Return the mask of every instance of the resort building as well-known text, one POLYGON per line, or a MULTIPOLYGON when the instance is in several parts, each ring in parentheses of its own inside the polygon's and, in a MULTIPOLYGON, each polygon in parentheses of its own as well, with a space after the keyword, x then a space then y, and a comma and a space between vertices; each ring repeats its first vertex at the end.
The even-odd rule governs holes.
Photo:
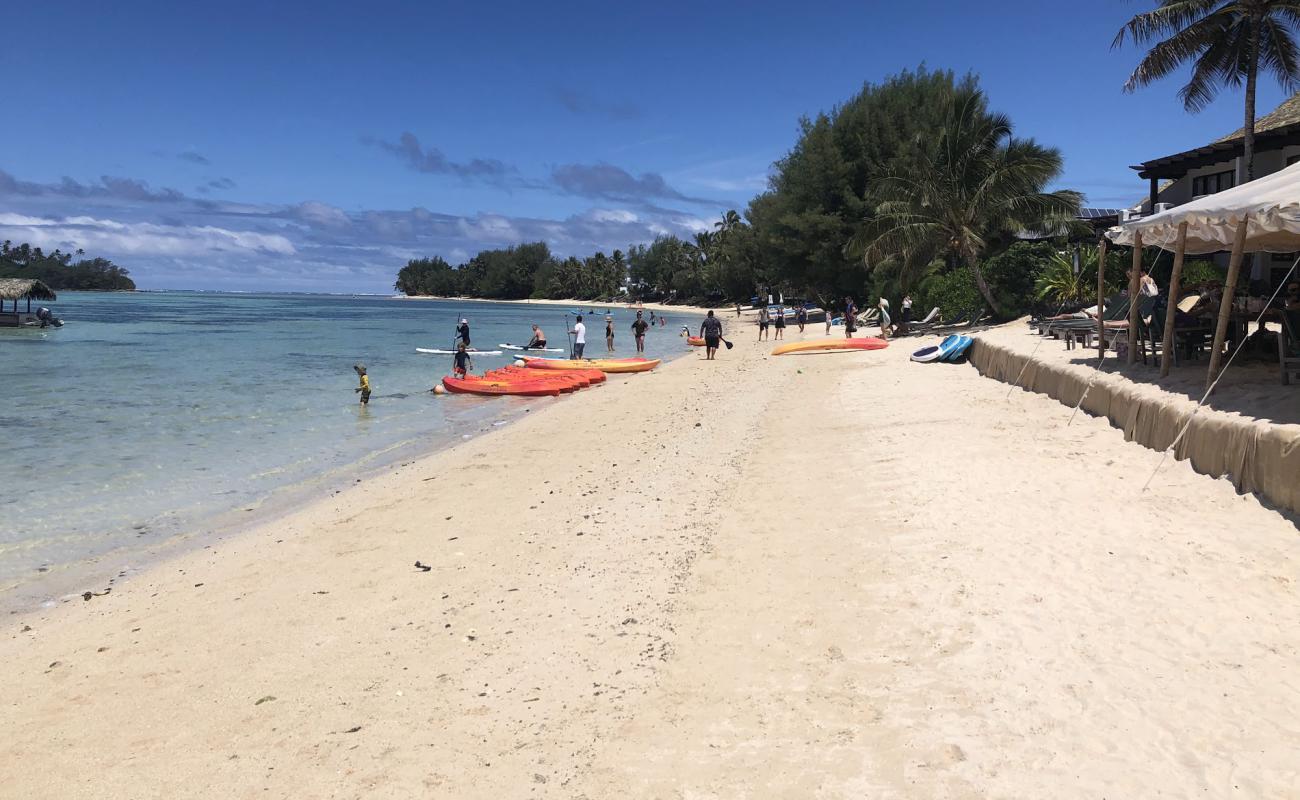
MULTIPOLYGON (((1245 182, 1244 131, 1240 129, 1204 146, 1149 160, 1131 167, 1149 182, 1148 197, 1125 216, 1144 216, 1223 191, 1245 182)), ((1256 122, 1254 165, 1254 177, 1258 178, 1278 171, 1300 160, 1300 91, 1256 122)), ((1251 268, 1251 279, 1271 283, 1281 279, 1295 255, 1257 253, 1251 268)))

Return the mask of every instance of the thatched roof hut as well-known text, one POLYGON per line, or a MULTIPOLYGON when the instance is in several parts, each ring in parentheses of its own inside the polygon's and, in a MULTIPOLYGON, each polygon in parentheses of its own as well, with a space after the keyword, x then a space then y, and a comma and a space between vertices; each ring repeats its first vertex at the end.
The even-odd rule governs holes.
POLYGON ((56 293, 40 280, 21 278, 0 278, 0 300, 32 299, 53 301, 57 299, 56 293))

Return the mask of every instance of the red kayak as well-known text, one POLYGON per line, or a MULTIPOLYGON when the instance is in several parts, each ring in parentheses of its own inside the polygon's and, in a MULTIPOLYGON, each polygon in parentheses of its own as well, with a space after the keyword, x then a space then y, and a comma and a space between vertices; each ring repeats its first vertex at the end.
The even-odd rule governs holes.
POLYGON ((442 380, 443 385, 449 392, 493 396, 557 396, 563 391, 572 391, 575 387, 566 387, 556 381, 497 381, 481 378, 473 378, 461 379, 446 375, 442 380))
POLYGON ((522 375, 516 372, 508 372, 501 370, 494 370, 484 374, 483 379, 507 383, 518 382, 534 382, 549 380, 567 391, 571 391, 583 388, 587 388, 591 385, 591 381, 581 376, 562 376, 564 375, 542 377, 535 374, 522 375))
POLYGON ((601 383, 607 380, 605 373, 599 370, 541 371, 524 367, 515 367, 511 366, 493 370, 490 374, 496 374, 518 376, 533 380, 543 377, 575 377, 583 379, 592 384, 601 383))

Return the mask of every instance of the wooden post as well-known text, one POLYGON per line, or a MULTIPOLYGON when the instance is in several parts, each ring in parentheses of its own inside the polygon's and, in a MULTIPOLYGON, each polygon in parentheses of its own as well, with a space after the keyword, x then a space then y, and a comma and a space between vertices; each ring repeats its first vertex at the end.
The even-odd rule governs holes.
POLYGON ((1248 215, 1244 215, 1238 225, 1231 253, 1227 277, 1225 283, 1210 359, 1210 363, 1207 374, 1207 389, 1217 376, 1222 358, 1222 350, 1227 331, 1243 255, 1248 223, 1248 215))
POLYGON ((1137 340, 1138 326, 1140 322, 1140 306, 1141 268, 1143 245, 1141 231, 1134 233, 1133 250, 1129 283, 1129 296, 1130 304, 1128 312, 1128 328, 1127 337, 1129 346, 1128 350, 1127 363, 1131 365, 1136 362, 1138 341, 1137 340))
POLYGON ((1097 304, 1097 344, 1099 360, 1104 359, 1105 349, 1104 313, 1105 293, 1105 271, 1108 240, 1103 236, 1100 241, 1098 248, 1097 304))
POLYGON ((1161 350, 1161 377, 1169 376, 1172 360, 1173 344, 1181 281, 1181 273, 1184 263, 1188 222, 1183 220, 1179 226, 1175 255, 1168 292, 1168 298, 1161 350))

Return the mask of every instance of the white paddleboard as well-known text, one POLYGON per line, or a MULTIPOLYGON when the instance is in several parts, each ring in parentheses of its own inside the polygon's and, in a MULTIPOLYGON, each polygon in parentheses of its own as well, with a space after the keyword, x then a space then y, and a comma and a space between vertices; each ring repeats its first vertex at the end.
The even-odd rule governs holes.
POLYGON ((515 351, 538 352, 566 352, 561 348, 527 348, 523 346, 506 343, 497 345, 502 349, 515 351))
MULTIPOLYGON (((457 351, 453 350, 441 349, 419 348, 415 348, 417 353, 444 355, 454 355, 457 351)), ((491 351, 467 350, 468 355, 473 356, 486 355, 502 355, 502 351, 496 350, 491 351)))

